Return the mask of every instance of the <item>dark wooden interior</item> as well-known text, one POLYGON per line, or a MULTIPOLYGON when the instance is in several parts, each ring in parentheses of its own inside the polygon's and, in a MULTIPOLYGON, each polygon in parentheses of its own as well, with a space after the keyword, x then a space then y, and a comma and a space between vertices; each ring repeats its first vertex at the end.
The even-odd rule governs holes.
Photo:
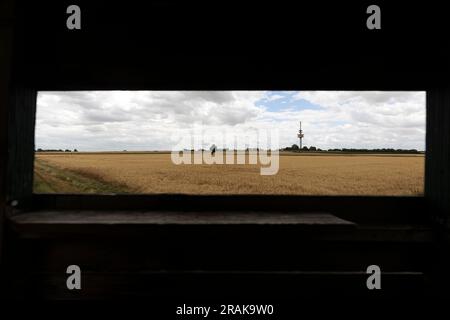
POLYGON ((217 3, 205 2, 128 1, 120 5, 99 1, 77 1, 82 10, 82 30, 68 31, 65 25, 67 2, 8 0, 0 4, 0 246, 2 295, 8 299, 72 299, 79 300, 161 298, 211 299, 246 297, 299 299, 303 297, 377 297, 381 299, 443 297, 449 282, 446 272, 449 266, 450 162, 450 55, 445 10, 428 2, 419 6, 381 2, 383 27, 376 31, 366 30, 365 23, 367 2, 359 1, 337 2, 311 1, 307 4, 247 4, 231 1, 217 3), (422 90, 427 92, 426 174, 424 197, 336 197, 132 195, 32 195, 36 93, 40 90, 107 90, 111 89, 206 90, 214 89, 377 90, 422 90), (66 267, 71 264, 79 264, 83 273, 83 290, 71 291, 66 288, 66 267), (383 269, 382 291, 368 291, 366 285, 366 267, 376 263, 383 269))

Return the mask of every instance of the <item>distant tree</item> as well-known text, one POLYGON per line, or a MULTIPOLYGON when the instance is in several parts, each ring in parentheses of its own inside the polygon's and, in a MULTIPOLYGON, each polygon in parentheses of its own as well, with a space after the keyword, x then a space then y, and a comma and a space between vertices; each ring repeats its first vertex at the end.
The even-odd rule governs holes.
POLYGON ((73 152, 78 152, 77 148, 76 150, 75 148, 73 152))
POLYGON ((217 147, 215 144, 212 144, 210 148, 211 155, 214 155, 216 151, 217 147))
POLYGON ((301 149, 304 151, 308 151, 309 150, 307 146, 305 146, 301 149))
POLYGON ((309 151, 317 151, 316 147, 315 146, 311 146, 310 148, 309 146, 309 151))
POLYGON ((71 150, 67 149, 66 148, 65 152, 71 152, 71 150))
POLYGON ((39 148, 38 147, 37 152, 43 152, 43 149, 39 148))
POLYGON ((293 150, 299 150, 299 146, 295 144, 293 144, 290 149, 293 150))

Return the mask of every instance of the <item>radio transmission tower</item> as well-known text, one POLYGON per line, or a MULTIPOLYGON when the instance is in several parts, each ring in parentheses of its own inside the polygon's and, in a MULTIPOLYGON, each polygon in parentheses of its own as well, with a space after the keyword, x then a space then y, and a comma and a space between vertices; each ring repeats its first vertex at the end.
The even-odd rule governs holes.
POLYGON ((298 135, 297 135, 299 139, 299 148, 301 151, 302 147, 302 140, 304 136, 301 125, 301 120, 300 122, 300 127, 298 135))

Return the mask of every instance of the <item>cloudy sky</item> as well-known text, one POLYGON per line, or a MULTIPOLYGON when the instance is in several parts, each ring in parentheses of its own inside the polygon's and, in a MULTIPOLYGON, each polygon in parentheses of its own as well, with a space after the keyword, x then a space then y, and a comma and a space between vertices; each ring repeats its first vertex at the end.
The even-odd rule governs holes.
POLYGON ((69 92, 38 92, 36 131, 36 148, 51 149, 76 149, 80 151, 171 150, 179 141, 179 137, 188 135, 199 128, 205 132, 205 144, 216 142, 216 137, 225 132, 240 136, 256 130, 278 130, 280 148, 298 143, 297 134, 300 120, 305 135, 302 145, 313 146, 324 149, 335 148, 396 148, 425 150, 425 92, 329 91, 73 91, 69 92))

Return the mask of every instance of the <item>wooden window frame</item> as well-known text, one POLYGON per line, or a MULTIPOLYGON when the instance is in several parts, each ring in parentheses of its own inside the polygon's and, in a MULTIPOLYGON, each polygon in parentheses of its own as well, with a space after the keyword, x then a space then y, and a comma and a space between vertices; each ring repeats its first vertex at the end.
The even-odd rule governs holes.
MULTIPOLYGON (((34 143, 37 88, 16 88, 13 92, 12 106, 10 110, 8 135, 9 139, 8 177, 8 204, 23 212, 48 209, 59 210, 141 210, 194 211, 278 211, 301 212, 331 212, 345 218, 361 222, 392 223, 422 223, 430 221, 430 216, 424 213, 429 212, 430 201, 435 193, 433 186, 436 178, 430 164, 437 160, 432 157, 433 150, 433 144, 437 118, 430 111, 429 100, 430 92, 424 88, 414 88, 414 91, 427 91, 427 112, 426 165, 424 186, 425 190, 425 196, 322 196, 258 195, 192 195, 170 194, 120 195, 97 195, 79 194, 75 195, 51 194, 33 194, 33 169, 35 148, 34 143)), ((335 88, 340 91, 344 88, 335 88)))

